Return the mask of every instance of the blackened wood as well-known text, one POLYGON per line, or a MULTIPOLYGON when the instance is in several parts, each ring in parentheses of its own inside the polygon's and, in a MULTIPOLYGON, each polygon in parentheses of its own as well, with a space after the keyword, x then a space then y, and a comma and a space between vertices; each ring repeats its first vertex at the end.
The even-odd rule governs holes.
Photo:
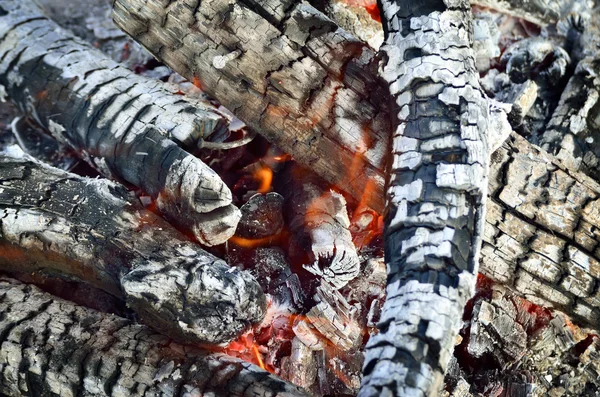
MULTIPOLYGON (((170 1, 118 0, 113 2, 113 18, 118 26, 147 48, 151 53, 191 81, 197 80, 206 92, 217 99, 247 124, 287 153, 293 153, 297 161, 356 197, 363 196, 367 183, 375 183, 378 192, 382 192, 384 179, 377 167, 382 167, 389 130, 387 117, 383 111, 388 97, 386 85, 378 83, 375 53, 365 44, 338 27, 335 23, 306 3, 293 0, 279 1, 180 0, 170 1)), ((383 209, 383 196, 369 191, 364 199, 371 208, 383 209)))
POLYGON ((32 2, 7 0, 2 2, 0 16, 0 85, 4 86, 9 98, 44 127, 60 142, 71 147, 102 174, 139 187, 158 200, 159 207, 166 217, 193 233, 202 244, 211 245, 224 243, 234 232, 241 213, 231 204, 231 193, 218 175, 202 162, 179 147, 175 140, 188 147, 196 147, 206 138, 224 133, 227 122, 215 110, 197 101, 188 100, 167 90, 162 82, 138 76, 72 35, 45 17, 40 9, 32 2))
POLYGON ((37 287, 20 283, 4 277, 0 279, 0 391, 4 396, 18 397, 25 396, 115 396, 130 397, 153 396, 186 397, 197 396, 282 397, 309 396, 305 391, 274 376, 254 365, 225 355, 178 344, 144 326, 133 324, 128 320, 82 307, 40 291, 37 287))
POLYGON ((472 17, 469 2, 465 0, 453 1, 430 0, 417 2, 384 0, 379 3, 386 39, 381 49, 385 57, 381 76, 388 82, 394 101, 391 124, 395 129, 392 140, 385 221, 385 258, 388 271, 387 295, 378 326, 380 332, 371 337, 367 345, 360 396, 437 396, 440 389, 462 320, 464 307, 474 291, 485 217, 489 152, 489 134, 493 130, 487 98, 480 87, 472 47, 472 17))
POLYGON ((146 324, 174 338, 199 343, 219 343, 229 341, 250 324, 261 320, 266 309, 265 298, 258 283, 249 274, 230 267, 223 261, 206 252, 159 217, 144 209, 139 202, 121 186, 107 180, 83 178, 42 164, 23 154, 21 158, 4 155, 0 157, 0 268, 5 271, 24 272, 40 272, 84 281, 125 300, 146 324))

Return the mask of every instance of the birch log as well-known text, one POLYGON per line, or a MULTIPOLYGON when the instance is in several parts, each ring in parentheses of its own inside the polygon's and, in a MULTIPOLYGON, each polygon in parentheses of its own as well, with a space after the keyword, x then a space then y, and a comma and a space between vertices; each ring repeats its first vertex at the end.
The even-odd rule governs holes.
POLYGON ((144 209, 139 202, 121 186, 103 179, 87 179, 44 165, 21 153, 23 157, 0 156, 0 270, 15 272, 40 272, 83 281, 125 300, 143 322, 171 337, 185 341, 214 344, 229 341, 250 324, 261 320, 266 310, 266 301, 260 286, 249 274, 230 267, 189 240, 161 218, 144 209))
MULTIPOLYGON (((174 0, 168 9, 152 8, 135 0, 115 0, 114 16, 118 25, 138 39, 158 57, 180 72, 192 78, 196 70, 204 72, 204 87, 221 100, 229 100, 222 94, 232 89, 235 96, 250 98, 249 90, 264 83, 253 68, 279 54, 277 48, 269 45, 269 37, 280 37, 279 41, 289 42, 282 36, 255 36, 249 43, 242 32, 244 24, 260 25, 272 35, 282 34, 276 22, 288 15, 276 7, 268 7, 266 2, 254 2, 251 8, 240 2, 234 2, 233 11, 214 11, 225 23, 217 24, 206 16, 207 10, 215 6, 215 0, 204 1, 195 13, 174 0), (247 51, 228 64, 232 69, 217 69, 209 65, 202 69, 197 65, 195 57, 184 57, 201 39, 206 41, 209 31, 213 40, 219 37, 227 37, 227 42, 242 46, 253 45, 271 49, 266 52, 247 51), (190 40, 183 41, 160 25, 161 17, 177 11, 179 16, 184 10, 190 21, 179 26, 190 40), (228 88, 225 92, 217 88, 216 80, 228 88), (251 87, 236 85, 235 81, 247 81, 251 87), (198 29, 184 26, 201 25, 198 29)), ((487 227, 497 227, 500 220, 508 218, 515 227, 502 227, 501 238, 493 240, 487 231, 480 271, 485 275, 503 283, 514 283, 522 256, 511 253, 510 245, 500 245, 506 242, 521 241, 521 229, 536 230, 548 230, 566 245, 571 243, 571 231, 559 234, 565 224, 578 223, 580 238, 589 238, 593 248, 600 225, 590 211, 600 193, 600 185, 536 147, 513 134, 510 139, 518 144, 504 146, 502 155, 494 156, 494 166, 490 171, 490 197, 487 206, 498 210, 490 211, 486 217, 487 227), (572 177, 568 185, 574 191, 586 191, 590 201, 569 201, 569 211, 552 210, 552 225, 539 223, 547 215, 537 206, 530 206, 531 213, 527 216, 519 216, 514 206, 502 201, 495 192, 506 183, 508 170, 512 168, 511 185, 528 186, 531 175, 516 166, 515 158, 525 158, 528 152, 543 154, 546 167, 559 169, 572 177)), ((314 166, 309 169, 360 199, 366 190, 372 191, 364 198, 376 210, 383 213, 383 194, 384 154, 388 149, 390 132, 385 122, 378 123, 379 130, 375 130, 367 121, 373 112, 356 112, 353 117, 342 118, 335 111, 322 114, 322 122, 330 126, 343 121, 347 131, 363 131, 368 141, 376 144, 360 156, 352 136, 328 129, 313 134, 310 126, 302 122, 302 117, 286 120, 285 124, 270 124, 267 136, 299 160, 306 159, 302 153, 307 148, 303 143, 285 145, 284 141, 291 136, 309 137, 310 147, 319 152, 326 150, 322 139, 339 142, 338 152, 330 152, 320 160, 336 164, 329 167, 314 166), (353 179, 348 177, 348 170, 358 174, 373 164, 372 189, 367 189, 367 180, 361 177, 353 179), (339 152, 355 154, 351 157, 335 156, 339 152)), ((370 103, 379 118, 387 115, 386 88, 377 78, 373 51, 363 47, 360 55, 354 54, 344 62, 327 62, 329 74, 343 83, 338 93, 355 92, 359 97, 371 87, 370 103)), ((534 293, 530 288, 527 294, 530 299, 538 298, 557 308, 544 297, 550 293, 563 295, 566 291, 538 277, 540 270, 530 273, 539 286, 534 293)), ((246 120, 261 120, 261 107, 241 106, 242 98, 235 105, 234 112, 246 120)), ((595 310, 583 317, 575 314, 573 305, 567 303, 559 308, 598 328, 595 310)), ((337 47, 333 45, 322 51, 322 59, 333 60, 343 52, 340 48, 357 39, 349 39, 337 47)), ((288 19, 284 31, 301 31, 303 27, 302 18, 288 19)), ((569 257, 562 257, 557 264, 567 273, 569 268, 582 268, 569 257)), ((294 43, 300 52, 310 54, 318 41, 314 38, 307 40, 305 45, 294 43)), ((584 251, 591 261, 600 261, 600 252, 594 248, 584 251)), ((283 93, 270 89, 266 101, 274 101, 283 93)), ((317 88, 310 95, 327 97, 326 87, 317 88)), ((309 97, 307 85, 299 85, 300 97, 309 97)), ((566 199, 550 188, 554 202, 558 203, 566 199)), ((336 102, 335 109, 352 108, 352 103, 336 102)), ((331 27, 336 38, 349 37, 337 28, 331 27)), ((592 297, 597 289, 598 278, 590 273, 593 280, 592 297)), ((200 60, 211 54, 211 49, 199 54, 200 60)), ((533 201, 540 200, 521 190, 522 197, 531 197, 533 201)), ((531 252, 544 256, 543 251, 533 248, 531 252)), ((323 32, 319 40, 325 40, 329 35, 323 32)), ((317 20, 327 19, 317 13, 317 20)), ((169 17, 166 21, 168 27, 171 23, 169 17)), ((290 6, 290 14, 296 8, 290 6)))
POLYGON ((199 241, 207 245, 221 244, 233 234, 240 216, 239 210, 231 204, 231 193, 216 173, 198 159, 183 150, 175 142, 194 148, 205 139, 223 134, 227 124, 220 114, 200 102, 188 100, 167 90, 161 81, 153 81, 134 74, 89 45, 76 38, 45 17, 35 3, 12 0, 4 0, 0 6, 0 82, 11 100, 43 126, 60 142, 71 147, 102 174, 139 187, 158 200, 158 206, 169 220, 193 232, 199 241))
POLYGON ((417 2, 384 0, 379 3, 386 39, 381 49, 385 58, 381 76, 388 82, 394 100, 392 149, 391 170, 388 182, 384 237, 388 280, 386 299, 378 326, 379 333, 371 337, 367 345, 360 396, 436 396, 443 385, 443 379, 462 320, 464 306, 474 291, 485 217, 489 153, 488 138, 491 128, 487 98, 480 88, 472 47, 472 17, 469 2, 465 0, 430 0, 417 2))
POLYGON ((33 287, 2 276, 0 283, 0 393, 7 397, 38 396, 89 396, 140 397, 144 396, 187 397, 195 396, 280 397, 309 396, 306 392, 249 363, 225 355, 175 343, 143 326, 115 316, 88 309, 54 297, 33 287))

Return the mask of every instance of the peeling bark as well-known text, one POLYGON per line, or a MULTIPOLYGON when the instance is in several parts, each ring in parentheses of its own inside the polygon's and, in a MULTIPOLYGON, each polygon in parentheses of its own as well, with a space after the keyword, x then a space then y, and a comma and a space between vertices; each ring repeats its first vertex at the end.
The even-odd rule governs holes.
POLYGON ((9 97, 25 113, 31 116, 61 143, 70 146, 102 174, 139 187, 158 200, 159 208, 169 220, 193 232, 199 241, 206 245, 223 244, 234 232, 241 213, 231 203, 231 193, 216 173, 199 160, 179 147, 175 141, 189 147, 195 147, 208 137, 217 138, 225 132, 226 122, 215 110, 197 101, 188 100, 167 90, 163 83, 138 76, 72 35, 45 17, 35 3, 7 0, 2 2, 0 17, 0 85, 4 86, 9 97))
POLYGON ((266 308, 266 301, 259 285, 249 274, 230 267, 189 240, 161 218, 144 209, 136 199, 122 187, 106 180, 83 178, 42 164, 23 154, 21 158, 0 155, 0 270, 23 273, 38 272, 81 280, 124 300, 146 324, 174 338, 199 343, 222 343, 232 339, 245 328, 263 318, 266 308))
POLYGON ((276 397, 309 396, 305 391, 274 376, 254 365, 225 355, 175 343, 143 326, 115 316, 94 311, 54 297, 33 286, 2 277, 0 283, 0 394, 11 397, 56 395, 63 396, 121 396, 126 397, 159 396, 215 396, 276 397))
POLYGON ((472 16, 468 1, 444 1, 436 0, 415 2, 383 0, 380 5, 386 40, 381 48, 386 58, 382 70, 382 77, 388 82, 394 102, 392 121, 393 132, 385 221, 385 252, 388 275, 386 300, 378 327, 380 332, 371 337, 367 345, 360 396, 436 396, 440 389, 462 320, 463 307, 474 292, 485 214, 489 154, 488 137, 493 127, 490 118, 488 100, 480 87, 472 47, 472 16))

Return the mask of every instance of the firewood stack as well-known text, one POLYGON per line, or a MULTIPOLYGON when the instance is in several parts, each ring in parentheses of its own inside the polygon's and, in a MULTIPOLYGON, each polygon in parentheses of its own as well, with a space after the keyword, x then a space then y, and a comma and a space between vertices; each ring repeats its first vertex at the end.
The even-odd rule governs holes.
POLYGON ((447 0, 380 2, 369 0, 294 1, 74 0, 0 1, 0 100, 0 141, 0 394, 10 396, 82 395, 251 396, 594 396, 600 388, 600 208, 597 57, 599 17, 591 1, 447 0))

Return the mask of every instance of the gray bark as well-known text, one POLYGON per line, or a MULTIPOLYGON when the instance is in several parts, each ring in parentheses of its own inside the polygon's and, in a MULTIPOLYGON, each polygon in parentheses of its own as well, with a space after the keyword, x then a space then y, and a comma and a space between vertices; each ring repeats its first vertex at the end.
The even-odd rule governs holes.
POLYGON ((266 310, 266 301, 259 284, 249 274, 230 267, 192 242, 161 218, 144 209, 139 202, 121 186, 103 179, 88 179, 46 166, 28 157, 12 157, 4 155, 0 157, 0 246, 3 253, 0 257, 0 270, 24 273, 38 272, 81 280, 125 300, 143 322, 173 338, 198 343, 222 343, 230 340, 250 324, 261 320, 266 310))
POLYGON ((485 217, 489 152, 489 136, 493 126, 490 120, 488 100, 480 87, 472 47, 472 18, 469 1, 444 1, 436 0, 415 2, 383 0, 380 4, 386 40, 381 48, 385 57, 382 76, 388 83, 395 103, 392 119, 393 133, 384 235, 388 282, 386 298, 378 328, 379 333, 371 337, 367 345, 360 396, 436 396, 443 383, 443 377, 454 348, 465 304, 474 291, 485 217))
POLYGON ((216 173, 199 160, 179 147, 175 141, 189 147, 197 147, 204 139, 221 135, 226 131, 226 121, 213 109, 197 101, 188 100, 167 90, 163 83, 138 76, 112 61, 105 55, 73 36, 45 17, 35 3, 13 0, 2 1, 0 16, 0 82, 11 100, 43 126, 60 142, 71 147, 102 174, 141 188, 157 200, 159 208, 168 219, 193 233, 202 244, 211 245, 224 243, 234 232, 241 213, 231 203, 231 193, 216 173))
POLYGON ((178 344, 142 325, 137 325, 116 316, 91 310, 54 297, 34 287, 3 277, 0 281, 0 392, 5 396, 63 396, 117 396, 121 397, 162 396, 184 397, 201 396, 278 397, 309 396, 305 391, 274 376, 254 365, 222 354, 178 344))

